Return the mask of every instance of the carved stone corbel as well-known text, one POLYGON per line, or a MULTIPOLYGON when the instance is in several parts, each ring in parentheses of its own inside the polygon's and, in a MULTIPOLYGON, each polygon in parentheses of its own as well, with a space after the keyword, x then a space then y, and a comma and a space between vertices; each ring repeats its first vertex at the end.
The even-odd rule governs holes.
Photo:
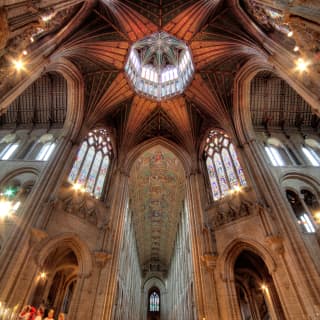
POLYGON ((266 236, 266 242, 269 247, 277 254, 279 255, 283 255, 284 253, 283 237, 279 236, 270 235, 272 236, 266 236))
POLYGON ((215 269, 218 257, 218 255, 209 253, 208 253, 201 256, 201 259, 204 264, 209 270, 213 270, 215 269))
POLYGON ((107 261, 111 259, 112 255, 109 253, 102 251, 96 251, 94 252, 95 262, 98 267, 98 268, 102 268, 106 265, 107 261))
POLYGON ((31 247, 38 243, 44 239, 48 237, 48 233, 46 231, 36 228, 32 228, 31 231, 29 241, 30 248, 31 247))

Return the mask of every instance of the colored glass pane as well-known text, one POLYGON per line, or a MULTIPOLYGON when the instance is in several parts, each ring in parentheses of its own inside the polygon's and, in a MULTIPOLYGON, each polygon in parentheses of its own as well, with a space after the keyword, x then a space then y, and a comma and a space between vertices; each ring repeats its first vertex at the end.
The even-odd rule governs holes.
POLYGON ((241 185, 244 186, 247 184, 246 181, 243 171, 243 170, 238 160, 238 158, 233 145, 232 142, 229 147, 229 150, 234 164, 238 175, 239 179, 241 185))
POLYGON ((102 154, 103 153, 99 152, 97 153, 91 168, 90 173, 87 180, 86 191, 91 192, 92 192, 96 181, 102 159, 102 154))
POLYGON ((91 167, 92 162, 95 154, 95 149, 92 145, 92 147, 90 147, 87 153, 86 157, 84 161, 80 172, 79 177, 77 182, 82 185, 84 185, 86 182, 89 171, 91 167))
POLYGON ((223 167, 223 166, 220 155, 217 152, 214 156, 214 162, 217 174, 219 181, 221 191, 222 195, 225 195, 227 192, 229 188, 228 186, 224 168, 223 167))
POLYGON ((213 198, 214 200, 218 200, 220 197, 220 193, 219 186, 217 180, 213 163, 211 158, 207 158, 207 159, 206 163, 209 177, 211 187, 213 198))
POLYGON ((96 197, 100 197, 102 192, 106 175, 108 170, 109 164, 109 156, 105 156, 102 162, 102 163, 99 174, 94 192, 94 194, 96 197))
POLYGON ((232 162, 228 151, 226 150, 228 149, 223 148, 221 153, 223 161, 227 174, 230 186, 232 188, 236 186, 238 186, 238 181, 236 175, 234 171, 232 162))
POLYGON ((71 172, 70 172, 68 180, 71 182, 75 182, 76 179, 85 154, 87 149, 87 142, 83 142, 81 147, 79 151, 78 152, 77 157, 72 168, 71 172))

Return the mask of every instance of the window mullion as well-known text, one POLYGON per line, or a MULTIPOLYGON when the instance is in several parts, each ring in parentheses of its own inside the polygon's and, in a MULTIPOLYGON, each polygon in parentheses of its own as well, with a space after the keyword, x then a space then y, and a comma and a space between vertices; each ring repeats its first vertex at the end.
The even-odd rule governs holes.
POLYGON ((224 193, 222 192, 222 188, 220 184, 220 180, 216 166, 214 159, 215 152, 214 152, 211 157, 214 168, 217 181, 218 186, 220 193, 220 198, 224 196, 224 193))
MULTIPOLYGON (((83 156, 81 164, 79 167, 76 177, 75 182, 77 182, 79 178, 79 176, 82 170, 84 162, 85 162, 88 152, 91 146, 89 145, 88 141, 84 141, 83 143, 86 142, 87 144, 87 149, 84 156, 83 156)), ((81 146, 77 153, 77 157, 78 155, 78 154, 82 146, 82 143, 81 146)))
MULTIPOLYGON (((99 178, 101 169, 102 167, 103 162, 108 155, 104 155, 104 157, 102 152, 101 150, 102 156, 100 163, 99 168, 97 172, 97 174, 95 178, 95 181, 93 187, 93 194, 94 194, 97 182, 99 178)), ((105 184, 105 181, 104 182, 105 184)))
POLYGON ((84 185, 85 189, 87 187, 88 179, 88 178, 90 174, 95 161, 97 156, 97 152, 95 147, 94 150, 95 148, 95 153, 92 161, 91 162, 90 167, 88 171, 87 175, 85 179, 85 183, 84 185))

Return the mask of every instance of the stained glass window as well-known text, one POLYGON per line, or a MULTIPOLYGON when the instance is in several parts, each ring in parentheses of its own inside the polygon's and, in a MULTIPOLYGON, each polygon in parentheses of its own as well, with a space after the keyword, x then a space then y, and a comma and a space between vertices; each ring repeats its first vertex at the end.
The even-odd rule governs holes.
POLYGON ((90 193, 97 198, 100 198, 102 193, 110 162, 110 158, 112 155, 112 148, 107 130, 103 129, 95 130, 90 132, 81 146, 78 152, 77 157, 68 178, 70 182, 79 184, 84 188, 86 192, 90 193))
POLYGON ((212 192, 213 200, 218 200, 233 190, 237 190, 242 186, 246 186, 246 180, 234 147, 229 137, 223 131, 211 130, 206 140, 206 144, 204 148, 204 152, 206 160, 206 164, 211 188, 212 192))
POLYGON ((215 171, 212 159, 209 157, 208 157, 206 162, 211 188, 214 201, 220 198, 220 191, 219 187, 215 173, 215 171))
POLYGON ((156 293, 155 291, 151 293, 149 300, 149 311, 152 312, 159 312, 160 310, 160 298, 157 292, 156 293))

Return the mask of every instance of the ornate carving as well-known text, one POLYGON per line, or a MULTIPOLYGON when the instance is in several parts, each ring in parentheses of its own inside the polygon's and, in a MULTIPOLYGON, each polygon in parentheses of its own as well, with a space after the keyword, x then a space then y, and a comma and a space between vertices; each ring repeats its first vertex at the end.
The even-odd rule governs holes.
POLYGON ((48 233, 43 230, 35 228, 32 228, 31 230, 29 242, 30 246, 32 246, 37 243, 38 243, 44 239, 48 237, 48 233))
POLYGON ((94 225, 97 225, 98 221, 97 217, 97 213, 95 207, 91 207, 90 203, 87 203, 92 199, 86 199, 85 195, 82 196, 84 197, 78 198, 81 196, 74 196, 68 197, 63 200, 62 201, 62 207, 65 212, 78 216, 80 218, 85 220, 90 223, 94 225))
POLYGON ((271 235, 266 238, 266 242, 274 252, 280 255, 282 255, 284 254, 284 250, 283 239, 282 237, 278 236, 271 235))
POLYGON ((202 261, 208 269, 213 270, 211 269, 215 269, 218 257, 218 256, 214 254, 209 253, 201 256, 201 259, 202 261))
POLYGON ((249 202, 245 200, 240 200, 240 203, 235 203, 235 201, 229 201, 225 202, 221 205, 215 211, 212 221, 214 227, 218 227, 225 224, 229 223, 243 217, 248 216, 257 212, 257 204, 254 204, 249 202))
POLYGON ((107 261, 111 259, 112 255, 109 253, 102 251, 95 251, 94 253, 95 261, 97 265, 99 268, 103 268, 106 264, 107 261))

